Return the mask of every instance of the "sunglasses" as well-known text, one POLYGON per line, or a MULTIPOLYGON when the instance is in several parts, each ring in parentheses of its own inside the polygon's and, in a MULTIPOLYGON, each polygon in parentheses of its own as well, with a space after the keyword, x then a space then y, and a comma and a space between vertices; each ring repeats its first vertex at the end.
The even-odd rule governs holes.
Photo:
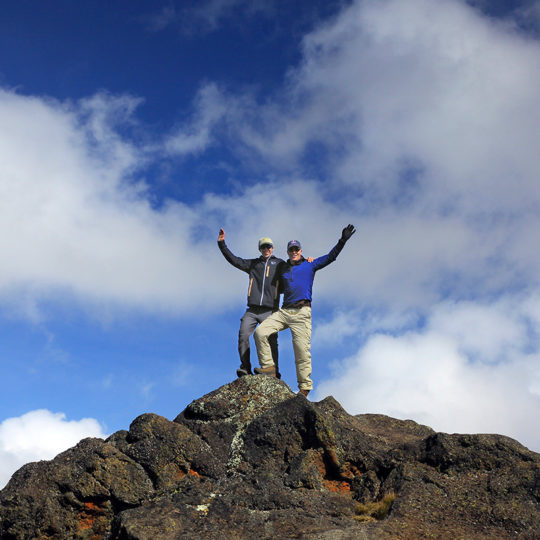
POLYGON ((269 244, 264 244, 260 246, 261 251, 262 250, 266 249, 270 249, 273 248, 273 245, 269 244))
POLYGON ((292 247, 288 249, 288 252, 295 253, 300 251, 300 248, 296 247, 292 247))

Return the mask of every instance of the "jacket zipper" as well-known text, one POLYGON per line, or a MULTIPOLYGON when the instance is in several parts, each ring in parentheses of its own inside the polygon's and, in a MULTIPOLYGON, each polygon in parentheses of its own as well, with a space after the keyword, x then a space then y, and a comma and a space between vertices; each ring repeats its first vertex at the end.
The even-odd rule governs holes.
POLYGON ((263 276, 263 280, 261 290, 261 295, 260 304, 262 307, 263 302, 264 292, 264 288, 266 276, 266 269, 270 258, 269 256, 265 263, 264 271, 263 276))

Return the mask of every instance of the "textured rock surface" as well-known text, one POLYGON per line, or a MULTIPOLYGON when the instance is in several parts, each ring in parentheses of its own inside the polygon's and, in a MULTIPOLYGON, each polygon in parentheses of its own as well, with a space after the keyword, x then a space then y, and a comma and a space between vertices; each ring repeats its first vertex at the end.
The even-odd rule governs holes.
POLYGON ((104 538, 134 540, 179 539, 291 538, 328 539, 464 538, 471 539, 540 538, 540 457, 513 440, 499 435, 447 435, 409 421, 402 421, 379 415, 348 415, 332 397, 315 404, 293 393, 285 383, 266 376, 247 376, 192 402, 173 422, 150 413, 136 418, 128 431, 117 432, 107 440, 87 439, 52 460, 26 465, 18 471, 0 495, 0 539, 94 539, 104 538))

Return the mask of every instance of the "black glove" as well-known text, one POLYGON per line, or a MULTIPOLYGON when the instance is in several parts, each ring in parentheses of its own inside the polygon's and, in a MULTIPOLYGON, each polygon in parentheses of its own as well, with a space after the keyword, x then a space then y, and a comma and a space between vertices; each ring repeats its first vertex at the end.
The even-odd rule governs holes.
POLYGON ((351 224, 350 224, 344 228, 342 232, 342 235, 340 239, 344 243, 350 239, 350 238, 356 231, 353 225, 351 224))

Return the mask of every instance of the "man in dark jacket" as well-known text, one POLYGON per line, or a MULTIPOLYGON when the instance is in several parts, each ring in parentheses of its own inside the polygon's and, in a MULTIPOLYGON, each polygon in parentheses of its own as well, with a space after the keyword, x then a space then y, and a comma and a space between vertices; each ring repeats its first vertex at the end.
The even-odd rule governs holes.
POLYGON ((280 284, 284 295, 282 308, 272 314, 255 331, 254 337, 258 353, 260 368, 255 368, 255 373, 260 374, 275 375, 277 372, 270 355, 269 342, 279 331, 290 328, 292 335, 298 385, 301 394, 307 396, 313 385, 311 378, 311 331, 312 327, 311 312, 312 288, 316 272, 332 263, 337 257, 350 237, 356 232, 353 225, 349 225, 343 229, 342 234, 338 242, 328 254, 310 261, 305 259, 302 255, 301 243, 296 240, 292 240, 288 243, 287 250, 289 260, 280 267, 280 284))
MULTIPOLYGON (((250 358, 250 344, 249 339, 258 324, 262 323, 268 316, 279 308, 279 291, 277 277, 277 270, 283 260, 273 256, 273 243, 270 238, 264 237, 259 240, 258 247, 261 254, 258 258, 250 259, 245 259, 235 256, 228 248, 225 242, 225 231, 220 229, 218 237, 218 246, 228 263, 249 274, 249 284, 247 300, 248 307, 241 320, 238 338, 238 348, 241 364, 236 376, 241 377, 252 373, 250 358)), ((275 374, 279 379, 278 348, 277 333, 268 340, 272 362, 275 367, 275 374)))

